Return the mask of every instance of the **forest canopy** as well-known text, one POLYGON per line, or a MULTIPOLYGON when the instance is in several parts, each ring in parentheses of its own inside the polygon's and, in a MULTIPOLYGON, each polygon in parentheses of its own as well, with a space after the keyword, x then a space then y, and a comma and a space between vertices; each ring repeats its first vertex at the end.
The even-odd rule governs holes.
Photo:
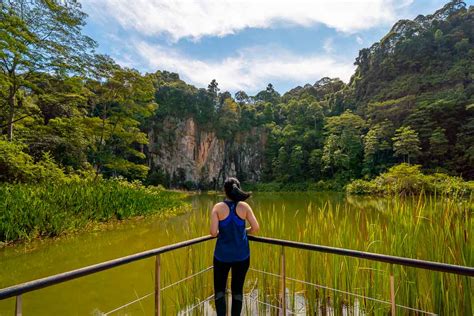
POLYGON ((64 174, 90 172, 107 177, 122 176, 130 180, 137 179, 153 184, 181 185, 179 181, 165 183, 151 171, 147 153, 150 131, 159 128, 166 118, 185 119, 191 117, 205 130, 214 131, 219 138, 229 142, 238 142, 239 135, 255 128, 263 130, 269 138, 263 151, 265 158, 261 181, 292 182, 335 180, 344 183, 360 178, 370 179, 402 162, 419 164, 427 172, 442 172, 474 180, 474 9, 461 1, 451 1, 433 14, 397 22, 386 36, 369 48, 362 49, 355 61, 356 71, 347 84, 336 78, 323 78, 312 84, 297 87, 281 95, 271 85, 252 96, 241 90, 234 94, 220 90, 217 80, 212 80, 207 88, 197 88, 181 80, 178 74, 163 70, 144 74, 136 70, 120 66, 111 57, 95 54, 96 42, 82 33, 86 16, 77 1, 18 0, 0 2, 0 127, 3 137, 0 141, 0 182, 28 182, 40 181, 33 175, 40 166, 51 165, 64 174))

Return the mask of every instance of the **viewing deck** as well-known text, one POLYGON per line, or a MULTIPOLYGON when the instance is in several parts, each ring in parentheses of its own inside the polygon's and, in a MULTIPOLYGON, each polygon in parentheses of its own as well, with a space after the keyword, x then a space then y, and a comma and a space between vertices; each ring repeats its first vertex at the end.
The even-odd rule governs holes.
MULTIPOLYGON (((437 315, 435 313, 397 304, 394 283, 394 274, 390 273, 390 283, 386 285, 390 287, 390 300, 382 300, 327 287, 323 285, 312 283, 306 280, 287 277, 286 270, 285 247, 294 248, 362 259, 391 264, 460 275, 469 278, 474 277, 474 268, 470 267, 392 256, 360 251, 278 239, 263 237, 249 236, 249 240, 254 242, 281 246, 280 261, 280 270, 278 274, 273 272, 250 268, 251 271, 280 279, 279 304, 275 305, 258 299, 258 293, 255 289, 246 294, 245 304, 257 304, 264 305, 267 314, 292 315, 306 315, 304 303, 293 308, 287 303, 289 295, 286 282, 289 281, 302 283, 316 288, 329 290, 342 293, 363 300, 372 300, 382 304, 390 305, 391 314, 395 315, 398 309, 419 314, 437 315)), ((57 284, 144 259, 155 256, 155 287, 154 291, 107 312, 101 314, 109 315, 117 312, 124 308, 151 296, 154 296, 154 315, 162 315, 162 292, 167 289, 211 270, 212 266, 207 267, 176 282, 163 286, 161 280, 162 272, 161 259, 160 255, 169 252, 182 248, 209 241, 214 238, 210 236, 203 236, 198 238, 188 240, 100 263, 5 288, 0 290, 0 300, 16 297, 15 315, 22 315, 22 294, 34 291, 57 284)), ((193 314, 197 308, 207 307, 212 312, 209 302, 213 299, 212 295, 206 298, 202 298, 200 302, 183 310, 180 314, 184 315, 193 314)), ((331 314, 335 311, 325 311, 326 314, 331 314)), ((251 305, 250 310, 255 310, 251 305)))

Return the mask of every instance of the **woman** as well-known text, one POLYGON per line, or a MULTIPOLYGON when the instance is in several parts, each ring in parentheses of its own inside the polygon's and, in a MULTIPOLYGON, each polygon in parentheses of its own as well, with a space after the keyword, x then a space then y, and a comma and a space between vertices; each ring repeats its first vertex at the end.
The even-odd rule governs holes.
POLYGON ((214 255, 214 275, 215 305, 218 316, 226 315, 226 310, 225 293, 228 274, 230 269, 232 269, 232 279, 231 283, 232 299, 232 306, 231 315, 235 316, 240 315, 243 301, 243 288, 245 277, 249 267, 250 261, 250 252, 247 234, 256 233, 259 229, 259 225, 251 208, 245 201, 251 195, 241 190, 239 181, 235 178, 227 178, 224 183, 224 189, 226 196, 223 202, 217 203, 213 208, 211 214, 211 223, 210 232, 213 237, 217 236, 217 240, 214 255), (250 227, 246 228, 245 223, 246 219, 249 223, 250 227))

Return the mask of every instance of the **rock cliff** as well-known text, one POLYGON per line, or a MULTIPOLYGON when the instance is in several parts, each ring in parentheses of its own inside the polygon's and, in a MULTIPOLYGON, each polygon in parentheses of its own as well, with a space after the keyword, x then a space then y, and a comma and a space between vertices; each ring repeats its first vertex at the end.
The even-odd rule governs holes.
POLYGON ((238 133, 235 138, 228 140, 219 139, 214 131, 201 128, 192 117, 185 119, 180 119, 173 117, 169 117, 148 132, 149 142, 147 150, 148 163, 151 170, 159 171, 165 179, 164 184, 171 186, 180 186, 210 188, 220 185, 227 176, 235 176, 244 181, 260 181, 263 167, 263 151, 266 141, 266 132, 261 128, 253 128, 249 131, 238 133))

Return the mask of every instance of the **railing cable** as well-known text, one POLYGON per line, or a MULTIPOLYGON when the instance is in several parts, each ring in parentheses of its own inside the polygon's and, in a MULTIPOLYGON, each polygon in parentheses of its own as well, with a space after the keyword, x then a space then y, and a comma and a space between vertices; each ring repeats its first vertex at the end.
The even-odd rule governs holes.
POLYGON ((180 315, 185 314, 183 315, 188 315, 190 312, 204 303, 210 300, 214 297, 214 294, 211 295, 205 299, 194 305, 184 311, 184 312, 178 314, 180 315))
POLYGON ((196 273, 186 277, 173 283, 166 286, 161 289, 162 291, 166 289, 176 285, 192 278, 198 275, 208 271, 212 269, 213 267, 214 266, 210 266, 196 273))
MULTIPOLYGON (((131 305, 144 299, 154 294, 156 292, 151 292, 134 300, 129 302, 110 311, 102 314, 103 315, 105 316, 111 314, 131 305)), ((181 283, 207 271, 211 270, 214 266, 210 266, 198 272, 188 276, 175 282, 168 285, 162 288, 161 287, 161 291, 165 290, 171 287, 181 283)))
MULTIPOLYGON (((308 285, 332 291, 365 299, 380 303, 387 304, 391 304, 391 302, 362 295, 341 290, 325 286, 310 282, 289 277, 286 277, 286 279, 292 281, 297 282, 308 285)), ((436 315, 438 314, 417 309, 402 305, 397 304, 396 306, 400 308, 406 309, 430 315, 436 315)), ((276 277, 281 277, 280 275, 262 270, 251 268, 249 270, 269 275, 276 277)))
MULTIPOLYGON (((263 301, 261 301, 255 298, 251 297, 249 297, 249 299, 260 304, 279 310, 283 309, 280 306, 274 305, 271 304, 263 301)), ((297 314, 291 311, 291 310, 287 310, 287 313, 292 314, 297 314)))
POLYGON ((105 316, 111 314, 120 310, 131 305, 144 299, 154 294, 154 292, 152 292, 145 295, 127 303, 112 310, 108 312, 104 313, 101 314, 105 316))

